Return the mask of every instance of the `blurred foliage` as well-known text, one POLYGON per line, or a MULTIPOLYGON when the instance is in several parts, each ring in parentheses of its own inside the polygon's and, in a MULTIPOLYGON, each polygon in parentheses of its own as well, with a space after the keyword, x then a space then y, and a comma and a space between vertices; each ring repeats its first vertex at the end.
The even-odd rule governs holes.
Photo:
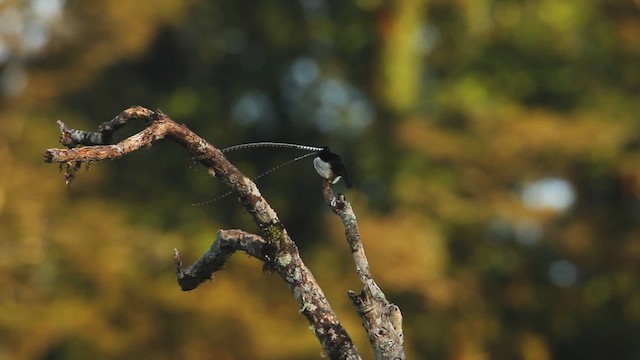
MULTIPOLYGON (((75 128, 93 129, 132 104, 160 109, 220 147, 251 141, 280 141, 329 146, 344 157, 357 186, 346 195, 353 202, 373 272, 390 299, 404 311, 407 357, 445 359, 640 359, 640 123, 640 4, 633 0, 328 1, 324 0, 223 1, 167 0, 153 2, 48 0, 18 1, 0 1, 0 298, 0 359, 201 359, 317 359, 321 349, 282 281, 261 271, 260 263, 239 255, 212 282, 183 294, 173 279, 172 249, 178 247, 187 262, 208 249, 219 227, 258 231, 233 196, 203 207, 189 205, 222 195, 227 190, 192 161, 179 146, 165 141, 114 162, 93 164, 67 191, 57 166, 42 164, 42 150, 58 146, 56 118, 75 128)), ((287 227, 365 357, 372 358, 365 335, 344 291, 359 288, 340 223, 323 204, 319 179, 306 159, 259 179, 258 184, 287 227)), ((230 153, 229 158, 248 175, 255 176, 298 155, 277 148, 230 153)), ((119 137, 127 136, 143 126, 137 123, 119 137)))

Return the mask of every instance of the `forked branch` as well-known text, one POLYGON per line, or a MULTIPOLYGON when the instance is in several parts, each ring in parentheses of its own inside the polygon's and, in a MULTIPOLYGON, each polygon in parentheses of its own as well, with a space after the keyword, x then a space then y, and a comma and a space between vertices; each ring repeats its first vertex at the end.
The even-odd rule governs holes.
MULTIPOLYGON (((235 251, 243 251, 265 263, 265 267, 279 274, 289 287, 302 313, 308 320, 325 353, 332 359, 359 359, 360 355, 348 334, 342 326, 312 274, 300 258, 298 250, 276 213, 262 196, 255 184, 227 160, 221 151, 182 125, 176 123, 163 113, 137 106, 127 109, 113 119, 100 125, 97 133, 72 129, 59 122, 62 134, 61 141, 68 149, 47 149, 44 154, 45 162, 67 164, 67 181, 73 178, 73 172, 79 168, 81 163, 89 163, 109 159, 116 159, 143 147, 149 147, 157 140, 169 138, 179 143, 213 175, 219 178, 235 192, 262 232, 263 237, 238 230, 220 230, 216 240, 205 254, 192 265, 184 269, 178 251, 174 255, 179 284, 184 291, 195 289, 201 283, 211 279, 214 272, 220 270, 235 251), (109 144, 114 132, 132 120, 143 120, 148 124, 145 129, 116 144, 109 144)), ((377 359, 403 359, 401 319, 399 308, 388 302, 371 277, 359 237, 352 209, 341 194, 336 200, 329 185, 325 180, 324 194, 333 211, 343 219, 358 273, 363 284, 363 291, 359 294, 348 292, 362 318, 377 359)))

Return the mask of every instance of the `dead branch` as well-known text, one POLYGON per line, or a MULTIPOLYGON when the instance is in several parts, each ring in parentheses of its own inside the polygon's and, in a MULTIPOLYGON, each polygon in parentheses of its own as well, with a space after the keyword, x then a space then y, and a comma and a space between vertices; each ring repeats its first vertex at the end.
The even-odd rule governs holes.
MULTIPOLYGON (((279 274, 289 287, 302 313, 308 320, 325 353, 332 359, 360 359, 358 350, 330 306, 325 296, 312 274, 300 258, 298 250, 276 213, 262 196, 255 184, 227 160, 219 150, 184 126, 176 123, 163 113, 137 106, 127 109, 110 121, 103 123, 97 132, 93 132, 71 129, 60 121, 61 141, 69 149, 47 149, 44 154, 45 162, 67 164, 66 177, 68 183, 81 164, 110 159, 116 159, 143 147, 150 147, 154 141, 169 138, 179 143, 212 174, 229 186, 262 231, 263 237, 238 230, 220 230, 216 239, 208 251, 192 265, 184 269, 177 249, 174 254, 179 284, 184 291, 194 289, 202 283, 212 278, 213 273, 221 269, 235 251, 243 251, 265 263, 265 267, 279 274), (131 120, 143 120, 148 124, 145 129, 116 144, 109 145, 113 133, 131 120)), ((354 212, 341 194, 336 201, 328 182, 324 182, 324 194, 333 211, 343 219, 349 243, 356 262, 356 268, 364 288, 359 295, 350 290, 349 295, 362 319, 378 359, 404 359, 400 310, 394 305, 389 303, 371 277, 359 237, 354 212)))
POLYGON ((212 279, 214 272, 222 269, 233 254, 237 251, 243 251, 252 256, 266 263, 268 260, 265 254, 266 241, 258 235, 252 234, 239 230, 219 230, 217 238, 208 251, 204 254, 193 264, 186 269, 182 269, 182 263, 178 250, 174 249, 174 257, 179 285, 183 291, 193 290, 203 282, 212 279))
POLYGON ((341 193, 337 199, 333 193, 330 182, 325 180, 323 184, 323 193, 325 200, 332 210, 336 214, 342 219, 345 228, 346 238, 353 256, 357 274, 363 287, 359 294, 349 290, 348 294, 362 320, 368 336, 369 341, 374 350, 377 359, 404 359, 403 342, 402 316, 398 306, 388 301, 385 295, 373 279, 359 234, 356 217, 351 205, 341 193))

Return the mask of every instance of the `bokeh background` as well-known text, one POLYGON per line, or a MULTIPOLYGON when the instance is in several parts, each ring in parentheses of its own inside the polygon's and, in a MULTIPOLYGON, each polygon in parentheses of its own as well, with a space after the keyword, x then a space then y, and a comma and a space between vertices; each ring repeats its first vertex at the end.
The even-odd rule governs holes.
MULTIPOLYGON (((359 0, 355 1, 317 0, 160 0, 156 1, 2 0, 0 10, 0 359, 321 359, 321 349, 283 282, 275 275, 263 273, 260 262, 238 254, 213 281, 183 294, 176 284, 171 253, 176 246, 190 263, 209 247, 219 227, 258 231, 233 196, 205 206, 190 206, 228 191, 175 144, 165 141, 116 161, 93 164, 89 172, 81 171, 69 190, 57 165, 42 163, 43 149, 59 146, 57 118, 73 127, 91 130, 133 104, 161 110, 220 147, 253 141, 279 141, 328 146, 343 156, 356 186, 345 193, 355 209, 374 276, 389 298, 403 309, 407 356, 412 359, 640 359, 640 2, 636 0, 359 0)), ((364 332, 344 292, 359 288, 340 222, 322 202, 319 179, 308 158, 259 179, 258 185, 283 221, 365 358, 372 358, 364 332)), ((243 150, 228 156, 246 175, 257 175, 302 153, 281 149, 243 150)), ((124 130, 119 139, 139 131, 139 123, 124 130)))

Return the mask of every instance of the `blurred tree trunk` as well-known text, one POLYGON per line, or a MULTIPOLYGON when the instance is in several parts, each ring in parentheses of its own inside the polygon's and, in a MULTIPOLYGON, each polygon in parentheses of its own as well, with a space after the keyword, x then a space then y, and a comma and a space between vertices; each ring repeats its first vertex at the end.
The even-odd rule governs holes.
POLYGON ((421 92, 420 90, 423 79, 422 73, 424 57, 423 44, 427 10, 427 0, 407 0, 405 1, 394 1, 388 6, 381 9, 378 14, 377 24, 381 42, 382 43, 378 57, 378 67, 374 81, 377 95, 380 104, 385 106, 390 112, 401 113, 414 109, 421 92))

